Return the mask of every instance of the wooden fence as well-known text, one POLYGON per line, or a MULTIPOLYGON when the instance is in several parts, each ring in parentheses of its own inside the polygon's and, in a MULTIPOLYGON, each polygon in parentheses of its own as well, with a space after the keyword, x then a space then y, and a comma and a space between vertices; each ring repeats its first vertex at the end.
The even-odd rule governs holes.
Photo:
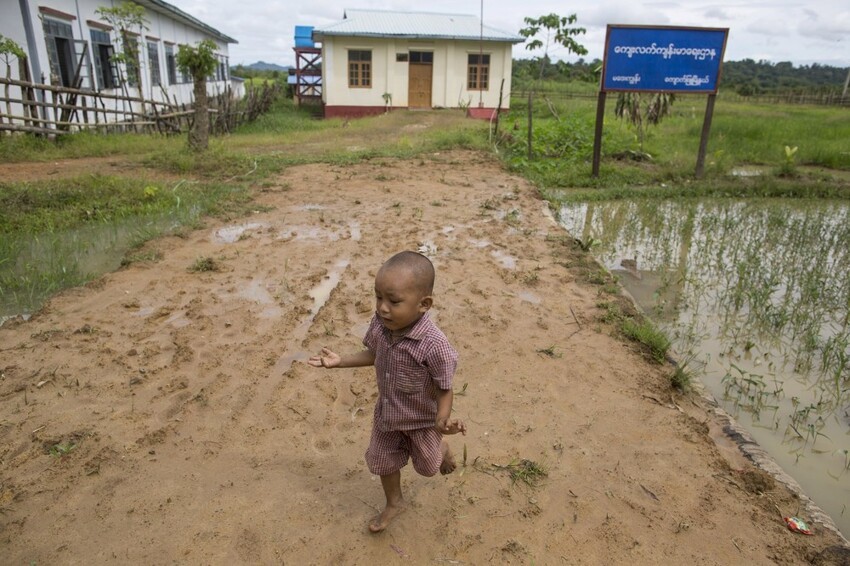
MULTIPOLYGON (((850 108, 850 95, 843 95, 838 91, 801 93, 791 91, 745 96, 729 91, 720 91, 717 99, 734 102, 747 102, 761 104, 789 104, 835 106, 850 108)), ((597 99, 598 93, 594 92, 573 92, 557 90, 535 90, 533 96, 537 99, 565 100, 570 99, 597 99)), ((514 89, 511 95, 513 100, 524 101, 528 100, 528 90, 514 89)), ((683 93, 677 94, 677 98, 690 96, 705 97, 705 94, 696 95, 696 94, 683 93)))
MULTIPOLYGON (((86 130, 93 130, 106 133, 119 131, 154 132, 165 134, 177 134, 191 129, 195 113, 190 105, 170 101, 163 90, 164 101, 147 99, 126 95, 49 85, 0 77, 2 88, 0 95, 0 132, 9 135, 19 132, 47 135, 59 135, 86 130)), ((257 88, 249 88, 243 99, 235 100, 229 88, 209 99, 210 124, 211 134, 227 133, 245 122, 254 120, 260 114, 268 110, 274 101, 284 90, 278 84, 267 84, 257 88)))

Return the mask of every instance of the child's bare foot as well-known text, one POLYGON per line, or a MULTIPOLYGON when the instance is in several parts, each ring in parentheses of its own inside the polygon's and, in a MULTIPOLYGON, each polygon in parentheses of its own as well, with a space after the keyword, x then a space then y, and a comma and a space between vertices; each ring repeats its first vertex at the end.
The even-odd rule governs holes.
POLYGON ((374 518, 369 525, 370 532, 377 533, 384 531, 392 520, 406 509, 406 506, 403 501, 400 505, 387 505, 382 513, 374 518))
POLYGON ((445 475, 452 473, 456 468, 456 463, 452 452, 446 441, 444 439, 441 444, 442 450, 442 461, 440 467, 440 474, 445 475))

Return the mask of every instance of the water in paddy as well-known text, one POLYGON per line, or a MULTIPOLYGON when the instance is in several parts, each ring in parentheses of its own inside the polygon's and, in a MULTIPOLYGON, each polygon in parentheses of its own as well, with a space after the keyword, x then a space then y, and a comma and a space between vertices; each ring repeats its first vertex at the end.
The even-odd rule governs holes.
POLYGON ((833 519, 845 535, 850 535, 850 204, 843 201, 681 199, 674 201, 641 200, 563 205, 559 221, 571 234, 586 243, 596 241, 592 248, 601 262, 616 275, 648 315, 674 339, 675 356, 685 361, 718 400, 833 519))
POLYGON ((0 325, 9 318, 18 315, 28 316, 39 308, 54 293, 64 288, 81 284, 119 267, 124 256, 134 243, 145 240, 175 228, 199 214, 196 208, 177 213, 143 217, 129 217, 112 222, 87 225, 75 229, 7 239, 0 241, 0 325))

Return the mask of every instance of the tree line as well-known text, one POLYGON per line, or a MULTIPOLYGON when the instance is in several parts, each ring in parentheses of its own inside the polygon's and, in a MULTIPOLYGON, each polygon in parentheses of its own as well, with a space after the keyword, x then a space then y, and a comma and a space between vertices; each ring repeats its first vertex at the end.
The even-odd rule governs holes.
MULTIPOLYGON (((750 58, 739 61, 725 61, 722 67, 721 86, 745 96, 789 91, 812 92, 842 91, 849 69, 814 63, 810 65, 795 66, 790 62, 773 63, 765 60, 755 61, 750 58)), ((603 61, 597 58, 590 61, 580 58, 576 62, 554 61, 545 56, 531 59, 514 59, 512 78, 515 86, 523 86, 538 80, 568 83, 574 81, 595 83, 599 81, 603 61)))

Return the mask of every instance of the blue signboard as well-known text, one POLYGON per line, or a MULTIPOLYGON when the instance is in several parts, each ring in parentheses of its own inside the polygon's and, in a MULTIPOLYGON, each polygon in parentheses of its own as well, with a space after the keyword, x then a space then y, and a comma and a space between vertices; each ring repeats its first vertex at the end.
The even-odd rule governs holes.
POLYGON ((602 91, 657 91, 717 93, 720 69, 729 28, 703 28, 630 26, 608 25, 603 70, 602 91))

